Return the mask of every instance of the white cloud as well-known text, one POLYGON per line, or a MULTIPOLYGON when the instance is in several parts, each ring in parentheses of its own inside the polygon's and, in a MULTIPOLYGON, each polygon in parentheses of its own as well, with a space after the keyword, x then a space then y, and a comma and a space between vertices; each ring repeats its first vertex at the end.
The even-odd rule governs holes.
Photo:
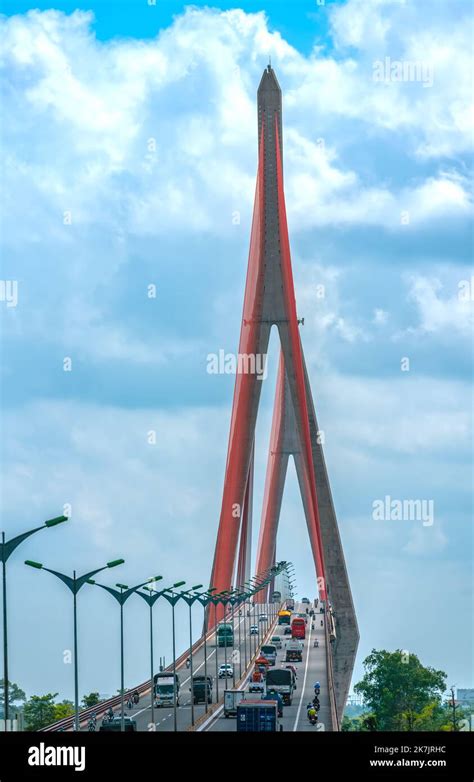
POLYGON ((468 202, 465 180, 440 172, 401 188, 394 188, 383 182, 368 184, 338 153, 346 141, 346 132, 333 121, 360 121, 373 139, 376 126, 392 132, 411 129, 406 154, 445 155, 465 150, 469 135, 467 114, 469 50, 466 25, 451 16, 443 50, 437 48, 438 27, 423 32, 423 49, 436 56, 437 77, 433 88, 410 93, 403 84, 383 85, 373 83, 369 68, 375 43, 384 43, 388 30, 400 41, 407 56, 416 54, 413 37, 404 24, 399 3, 353 0, 342 7, 329 10, 337 43, 359 47, 358 56, 324 56, 320 51, 305 59, 276 33, 269 33, 265 14, 189 9, 153 41, 124 40, 100 43, 91 32, 92 17, 89 13, 32 12, 3 20, 3 61, 9 86, 6 95, 5 116, 22 115, 22 123, 7 123, 5 137, 10 240, 17 243, 17 223, 26 221, 30 235, 59 232, 58 222, 65 209, 71 209, 76 224, 107 224, 112 229, 154 235, 173 230, 229 232, 235 203, 247 214, 251 208, 255 167, 255 89, 269 51, 285 89, 285 125, 286 185, 293 230, 323 224, 378 224, 398 229, 401 209, 412 209, 414 220, 420 222, 444 214, 466 213, 468 202), (318 146, 314 126, 325 140, 325 148, 318 146), (156 140, 156 152, 148 151, 149 138, 156 140))
POLYGON ((453 331, 468 337, 472 337, 474 325, 474 309, 472 300, 464 300, 460 293, 459 285, 461 279, 455 285, 451 285, 446 294, 446 288, 438 278, 425 276, 421 274, 414 274, 409 279, 409 289, 408 298, 416 304, 419 318, 418 331, 430 333, 453 331))

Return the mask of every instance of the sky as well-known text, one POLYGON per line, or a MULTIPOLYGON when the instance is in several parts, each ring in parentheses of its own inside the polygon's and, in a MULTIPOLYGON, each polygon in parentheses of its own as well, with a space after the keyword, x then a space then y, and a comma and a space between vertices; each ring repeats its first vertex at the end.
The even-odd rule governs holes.
MULTIPOLYGON (((257 162, 256 90, 269 56, 282 88, 285 186, 298 315, 306 320, 301 331, 361 635, 353 682, 361 679, 363 658, 374 648, 406 649, 448 675, 447 686, 472 687, 472 329, 474 298, 470 169, 472 151, 470 3, 403 0, 219 4, 69 2, 31 4, 6 0, 1 3, 3 209, 0 302, 2 366, 1 526, 8 538, 66 510, 71 521, 31 537, 8 561, 10 677, 30 694, 73 695, 71 594, 49 574, 24 567, 27 558, 64 572, 85 572, 121 556, 127 561, 102 581, 136 584, 159 572, 167 582, 208 583, 220 509, 234 377, 207 373, 207 354, 237 351, 257 162), (401 502, 420 500, 433 509, 430 518, 374 518, 374 503, 387 497, 401 502)), ((101 590, 86 585, 79 595, 80 690, 112 694, 119 688, 119 607, 101 590)), ((290 465, 281 515, 277 557, 295 562, 298 595, 315 596, 315 576, 294 467, 290 465)), ((279 343, 273 333, 257 431, 254 538, 256 548, 279 343)), ((148 676, 147 606, 132 598, 126 606, 126 685, 133 686, 148 676)), ((170 659, 170 608, 156 605, 156 654, 170 659)), ((178 608, 178 648, 184 649, 187 635, 186 608, 178 608)))

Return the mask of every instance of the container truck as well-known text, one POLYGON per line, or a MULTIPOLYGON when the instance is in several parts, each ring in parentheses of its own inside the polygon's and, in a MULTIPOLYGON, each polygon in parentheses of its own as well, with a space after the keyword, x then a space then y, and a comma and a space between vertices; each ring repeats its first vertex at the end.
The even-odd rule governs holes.
POLYGON ((276 701, 248 700, 243 700, 237 707, 237 732, 275 732, 283 728, 279 723, 277 711, 278 706, 276 701))

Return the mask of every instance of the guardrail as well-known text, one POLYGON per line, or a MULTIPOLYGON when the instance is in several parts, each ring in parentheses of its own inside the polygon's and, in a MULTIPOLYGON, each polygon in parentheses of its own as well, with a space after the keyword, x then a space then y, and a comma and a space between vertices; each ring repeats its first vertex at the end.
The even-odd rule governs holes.
POLYGON ((325 607, 324 620, 325 643, 326 649, 327 673, 329 698, 333 731, 340 731, 340 724, 338 715, 334 690, 333 662, 332 657, 332 648, 330 638, 328 617, 329 617, 327 607, 325 607))
MULTIPOLYGON (((113 708, 121 705, 121 694, 106 700, 102 701, 91 707, 80 711, 79 716, 79 722, 80 726, 85 725, 93 715, 100 716, 104 714, 109 708, 113 708)), ((39 732, 52 732, 73 730, 75 718, 73 714, 73 716, 65 718, 43 728, 39 729, 39 732)), ((136 689, 141 697, 151 691, 151 681, 149 678, 147 681, 135 687, 129 688, 126 692, 132 692, 136 689)), ((176 661, 176 669, 182 666, 189 655, 189 647, 176 661)), ((192 650, 193 654, 199 650, 204 644, 204 636, 202 636, 192 645, 192 650)), ((215 631, 213 627, 206 635, 207 642, 213 636, 215 631)), ((172 672, 174 666, 171 664, 163 670, 172 672)), ((231 617, 233 612, 235 616, 239 609, 236 605, 230 615, 231 617)))

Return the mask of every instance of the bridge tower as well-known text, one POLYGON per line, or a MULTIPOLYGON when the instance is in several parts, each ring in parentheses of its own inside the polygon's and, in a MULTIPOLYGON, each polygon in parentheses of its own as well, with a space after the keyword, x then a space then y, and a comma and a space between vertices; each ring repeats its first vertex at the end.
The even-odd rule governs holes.
MULTIPOLYGON (((318 427, 299 333, 283 185, 282 106, 281 90, 274 71, 269 65, 264 71, 258 90, 258 166, 247 275, 238 356, 266 357, 272 325, 277 327, 280 339, 281 351, 257 558, 256 572, 262 572, 273 565, 276 555, 276 540, 283 490, 289 455, 294 457, 314 562, 320 599, 331 603, 336 619, 336 639, 333 650, 333 661, 336 701, 341 714, 348 692, 359 636, 347 573, 322 450, 318 437, 318 427)), ((262 373, 242 371, 236 375, 222 503, 211 580, 218 592, 229 589, 233 583, 243 583, 242 574, 249 572, 254 439, 261 389, 262 373)), ((264 601, 267 596, 262 593, 258 599, 264 601)))

